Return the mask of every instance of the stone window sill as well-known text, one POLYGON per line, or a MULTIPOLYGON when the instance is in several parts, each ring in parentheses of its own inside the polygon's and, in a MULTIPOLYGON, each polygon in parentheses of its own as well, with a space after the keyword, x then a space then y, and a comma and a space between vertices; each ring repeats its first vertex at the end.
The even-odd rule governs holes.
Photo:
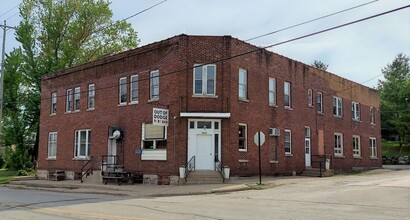
POLYGON ((238 162, 241 163, 248 163, 249 161, 250 160, 239 159, 238 162))

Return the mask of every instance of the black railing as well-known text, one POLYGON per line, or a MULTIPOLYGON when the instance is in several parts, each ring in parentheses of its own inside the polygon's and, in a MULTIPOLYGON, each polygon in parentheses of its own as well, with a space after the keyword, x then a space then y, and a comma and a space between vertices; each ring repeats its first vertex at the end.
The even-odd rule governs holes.
POLYGON ((101 158, 101 171, 103 172, 108 170, 106 169, 113 169, 118 165, 117 162, 117 156, 115 155, 103 155, 101 158))
POLYGON ((195 156, 192 156, 192 157, 186 165, 185 174, 185 178, 186 180, 188 176, 194 169, 195 171, 195 156))
POLYGON ((91 174, 93 174, 93 161, 94 157, 92 155, 89 160, 84 164, 80 171, 81 175, 80 177, 81 183, 83 183, 85 178, 86 177, 91 174))
POLYGON ((215 158, 215 165, 216 169, 220 174, 223 180, 224 183, 225 179, 224 168, 223 166, 221 162, 222 161, 218 161, 220 160, 215 158))
POLYGON ((319 169, 319 176, 322 177, 322 172, 327 171, 325 170, 331 169, 332 165, 332 155, 312 155, 312 168, 315 163, 316 163, 319 169))

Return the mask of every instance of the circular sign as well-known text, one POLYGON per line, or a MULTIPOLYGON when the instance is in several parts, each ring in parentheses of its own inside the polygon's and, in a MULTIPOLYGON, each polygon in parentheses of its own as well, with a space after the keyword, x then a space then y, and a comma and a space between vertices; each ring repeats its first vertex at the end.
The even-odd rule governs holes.
POLYGON ((258 147, 260 143, 260 147, 261 146, 265 143, 265 137, 264 133, 260 131, 261 132, 257 132, 254 136, 254 142, 258 147))

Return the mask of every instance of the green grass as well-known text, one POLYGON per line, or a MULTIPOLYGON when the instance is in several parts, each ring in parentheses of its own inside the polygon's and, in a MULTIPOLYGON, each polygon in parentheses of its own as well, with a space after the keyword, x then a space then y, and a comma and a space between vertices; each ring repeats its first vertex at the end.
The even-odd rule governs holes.
POLYGON ((405 146, 400 147, 399 142, 391 141, 382 141, 382 155, 385 156, 393 156, 397 157, 404 156, 410 156, 410 147, 403 147, 405 146))
POLYGON ((0 184, 6 184, 10 182, 10 181, 14 179, 14 176, 18 175, 16 171, 11 171, 4 169, 0 169, 0 184))

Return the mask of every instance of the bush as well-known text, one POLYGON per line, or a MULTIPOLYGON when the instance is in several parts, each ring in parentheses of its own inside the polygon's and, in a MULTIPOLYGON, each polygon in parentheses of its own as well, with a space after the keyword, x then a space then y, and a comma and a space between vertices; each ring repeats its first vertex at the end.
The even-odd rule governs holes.
POLYGON ((4 167, 5 165, 5 161, 3 157, 4 156, 0 154, 0 169, 4 167))
POLYGON ((6 168, 13 170, 27 170, 33 167, 31 156, 28 151, 28 150, 21 146, 18 146, 14 148, 12 147, 6 147, 5 152, 5 156, 6 168))
POLYGON ((29 175, 27 171, 25 170, 18 170, 17 175, 20 176, 28 176, 29 175))

